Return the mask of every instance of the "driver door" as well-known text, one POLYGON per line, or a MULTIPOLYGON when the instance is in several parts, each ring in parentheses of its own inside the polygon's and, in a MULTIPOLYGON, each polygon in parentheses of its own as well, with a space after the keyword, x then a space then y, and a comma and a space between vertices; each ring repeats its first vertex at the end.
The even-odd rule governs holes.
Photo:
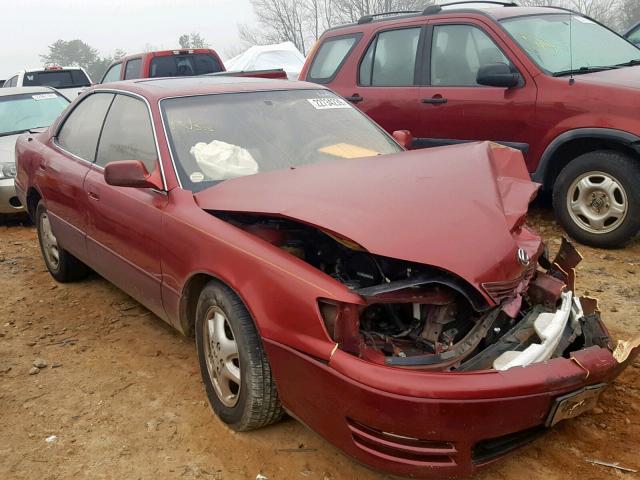
POLYGON ((422 130, 424 137, 418 139, 418 146, 435 146, 479 140, 491 140, 517 148, 526 153, 529 145, 533 140, 531 122, 535 112, 536 86, 524 68, 509 55, 508 51, 492 33, 479 23, 451 23, 444 20, 430 22, 428 46, 423 63, 423 86, 420 92, 422 108, 422 130), (522 74, 523 81, 521 85, 512 88, 483 86, 476 83, 476 75, 480 66, 498 62, 505 63, 522 74))
POLYGON ((146 188, 116 187, 107 184, 104 178, 104 168, 108 163, 123 160, 139 160, 144 163, 148 171, 152 172, 159 168, 159 159, 148 108, 144 101, 136 97, 117 93, 106 117, 98 145, 95 164, 91 168, 85 180, 84 187, 88 205, 87 248, 92 267, 102 275, 162 318, 166 319, 161 297, 161 241, 162 213, 167 204, 167 192, 146 188))

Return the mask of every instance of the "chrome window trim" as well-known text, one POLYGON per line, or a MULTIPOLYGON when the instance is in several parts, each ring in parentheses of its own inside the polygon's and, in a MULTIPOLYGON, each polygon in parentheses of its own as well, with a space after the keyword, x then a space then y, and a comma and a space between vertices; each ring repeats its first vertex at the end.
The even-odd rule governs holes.
MULTIPOLYGON (((159 146, 158 139, 156 133, 156 126, 153 117, 150 103, 144 96, 130 91, 111 88, 98 88, 90 91, 86 98, 95 93, 108 93, 128 95, 141 100, 145 103, 152 128, 158 162, 160 167, 163 188, 163 192, 167 192, 167 187, 164 169, 159 146)), ((53 137, 53 143, 57 148, 79 160, 94 166, 104 171, 104 167, 96 164, 95 161, 91 162, 63 149, 57 142, 57 138, 59 133, 67 119, 75 109, 75 107, 67 114, 63 120, 57 127, 53 137)), ((102 130, 98 139, 98 145, 102 134, 102 130)), ((105 118, 108 116, 108 110, 105 118)), ((155 191, 160 191, 155 189, 151 189, 155 191)))

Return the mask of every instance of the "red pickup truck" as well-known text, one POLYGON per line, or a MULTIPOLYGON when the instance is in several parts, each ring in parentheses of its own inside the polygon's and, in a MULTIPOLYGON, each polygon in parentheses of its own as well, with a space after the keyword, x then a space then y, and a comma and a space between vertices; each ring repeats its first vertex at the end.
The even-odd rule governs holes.
POLYGON ((543 184, 544 191, 552 192, 556 217, 569 234, 580 242, 601 247, 620 247, 640 230, 640 120, 636 103, 640 96, 640 50, 619 35, 586 16, 562 8, 527 8, 499 2, 474 2, 471 9, 457 2, 448 6, 428 6, 424 11, 362 17, 357 23, 334 28, 324 33, 307 59, 299 79, 327 85, 358 106, 389 132, 404 129, 411 130, 414 147, 427 147, 487 139, 521 150, 533 179, 543 184))
POLYGON ((188 76, 208 74, 214 74, 268 78, 287 79, 286 72, 282 69, 259 70, 253 71, 227 71, 222 61, 214 49, 177 49, 171 50, 150 52, 128 55, 113 62, 108 68, 100 82, 105 83, 122 80, 145 78, 188 76))

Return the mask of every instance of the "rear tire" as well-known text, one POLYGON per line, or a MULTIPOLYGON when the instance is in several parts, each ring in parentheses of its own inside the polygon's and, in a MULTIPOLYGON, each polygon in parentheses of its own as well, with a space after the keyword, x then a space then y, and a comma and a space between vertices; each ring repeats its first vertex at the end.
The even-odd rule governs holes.
POLYGON ((640 230, 640 166, 636 160, 623 153, 615 151, 602 150, 587 153, 579 156, 562 169, 555 182, 553 192, 553 204, 557 220, 570 236, 583 244, 603 248, 615 248, 623 246, 640 230))
POLYGON ((45 263, 50 273, 58 282, 65 283, 80 280, 86 277, 88 273, 87 266, 71 254, 58 245, 57 239, 52 232, 47 210, 42 200, 37 205, 35 220, 40 248, 45 263))
POLYGON ((260 337, 249 313, 240 298, 230 289, 219 282, 211 280, 203 289, 197 305, 195 329, 196 343, 202 378, 209 401, 214 411, 221 420, 237 431, 246 431, 266 426, 279 420, 284 415, 268 360, 264 351, 260 337))

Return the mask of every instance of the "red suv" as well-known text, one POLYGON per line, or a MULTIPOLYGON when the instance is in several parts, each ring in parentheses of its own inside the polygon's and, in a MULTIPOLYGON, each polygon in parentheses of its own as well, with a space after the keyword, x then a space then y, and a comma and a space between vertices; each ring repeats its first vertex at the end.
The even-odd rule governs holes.
POLYGON ((414 147, 428 147, 488 139, 521 150, 532 178, 552 193, 557 219, 572 237, 586 244, 602 247, 620 247, 640 230, 640 121, 634 98, 640 98, 640 50, 617 34, 586 16, 561 8, 528 8, 494 2, 474 2, 491 4, 481 8, 465 8, 460 3, 428 6, 423 12, 363 16, 357 23, 334 28, 324 33, 309 56, 299 78, 329 86, 373 118, 388 131, 410 129, 414 147))

